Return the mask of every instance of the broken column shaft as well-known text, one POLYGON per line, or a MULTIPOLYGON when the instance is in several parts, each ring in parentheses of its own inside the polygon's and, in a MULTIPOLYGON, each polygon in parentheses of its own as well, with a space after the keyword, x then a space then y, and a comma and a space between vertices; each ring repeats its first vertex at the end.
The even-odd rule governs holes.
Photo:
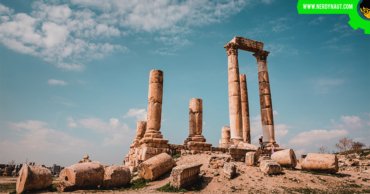
POLYGON ((221 131, 222 131, 221 134, 221 138, 219 144, 221 145, 218 145, 222 148, 228 148, 230 145, 230 128, 228 126, 224 126, 221 131))
POLYGON ((270 52, 264 51, 259 51, 254 54, 257 60, 258 68, 259 93, 260 97, 261 117, 262 126, 263 134, 263 139, 264 143, 267 143, 268 145, 275 144, 274 122, 273 121, 273 113, 270 87, 268 71, 267 66, 267 57, 269 53, 270 52))
POLYGON ((187 147, 192 150, 203 151, 209 151, 211 147, 211 144, 204 143, 206 142, 206 140, 202 134, 203 112, 202 99, 196 98, 192 98, 189 103, 189 136, 184 142, 187 147))
POLYGON ((244 74, 240 74, 240 81, 241 105, 242 121, 243 137, 243 141, 247 143, 249 143, 251 142, 250 133, 250 123, 249 110, 248 93, 246 79, 246 75, 244 74))
POLYGON ((241 109, 240 86, 239 77, 238 54, 238 50, 237 46, 233 43, 228 43, 225 47, 228 57, 228 85, 229 107, 230 130, 231 137, 231 141, 235 144, 242 141, 242 132, 241 109))

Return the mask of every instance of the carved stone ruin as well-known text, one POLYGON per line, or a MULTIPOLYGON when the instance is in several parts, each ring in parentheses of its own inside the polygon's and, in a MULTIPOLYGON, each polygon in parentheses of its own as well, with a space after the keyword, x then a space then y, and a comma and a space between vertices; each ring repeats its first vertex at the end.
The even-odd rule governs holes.
POLYGON ((24 164, 21 169, 19 173, 19 177, 17 178, 16 187, 16 192, 18 193, 22 193, 28 191, 32 191, 45 189, 52 185, 52 175, 49 169, 46 168, 41 166, 30 166, 26 164, 24 164))
POLYGON ((90 158, 89 160, 89 155, 87 154, 85 155, 84 155, 83 159, 80 160, 79 163, 91 162, 90 158))
POLYGON ((226 126, 224 126, 221 131, 221 138, 219 142, 219 146, 222 148, 227 148, 229 147, 231 143, 230 138, 230 127, 226 126))
POLYGON ((274 153, 271 155, 271 159, 275 161, 281 165, 282 166, 286 167, 295 168, 297 164, 297 161, 296 156, 293 150, 291 149, 286 149, 284 150, 278 151, 274 153))
POLYGON ((338 164, 338 160, 336 155, 334 154, 326 154, 312 153, 308 153, 306 157, 304 159, 301 164, 302 170, 315 171, 319 171, 331 173, 335 173, 338 172, 339 169, 338 164))
POLYGON ((225 177, 229 179, 233 179, 236 176, 237 172, 235 163, 231 162, 229 163, 225 163, 223 167, 223 173, 225 177))
POLYGON ((151 70, 150 75, 149 81, 148 102, 147 119, 146 130, 143 137, 140 141, 140 148, 138 152, 138 160, 141 162, 146 160, 161 153, 169 153, 169 149, 168 140, 163 139, 163 136, 160 131, 161 125, 162 99, 163 101, 163 72, 160 70, 151 70))
POLYGON ((245 164, 248 166, 254 166, 256 162, 256 152, 247 152, 245 156, 245 164))
POLYGON ((136 134, 135 138, 133 142, 130 146, 129 153, 126 155, 125 160, 125 165, 129 167, 131 171, 135 171, 137 166, 139 165, 139 159, 138 154, 140 145, 140 141, 143 137, 145 133, 146 129, 146 121, 137 121, 136 126, 136 134))
POLYGON ((59 185, 58 186, 58 190, 63 192, 64 191, 69 191, 77 189, 92 188, 97 188, 103 184, 104 176, 104 166, 97 162, 85 162, 83 163, 78 163, 65 168, 60 172, 59 178, 61 181, 59 185))
POLYGON ((276 161, 272 160, 262 160, 260 163, 260 169, 263 173, 267 175, 280 174, 282 172, 282 168, 281 167, 276 161))
POLYGON ((140 164, 138 168, 139 176, 144 179, 149 180, 155 180, 162 175, 170 171, 174 167, 176 163, 175 162, 171 156, 165 153, 161 153, 161 154, 155 156, 151 158, 140 164))
POLYGON ((198 181, 199 178, 200 168, 203 165, 201 164, 184 164, 186 165, 175 166, 177 167, 173 168, 171 173, 170 180, 170 185, 176 188, 182 188, 190 185, 198 181))
MULTIPOLYGON (((223 47, 227 50, 228 62, 228 82, 229 104, 230 131, 231 135, 231 143, 236 144, 243 140, 242 104, 243 98, 242 100, 241 88, 244 87, 240 80, 239 74, 238 55, 238 49, 253 52, 257 60, 258 68, 259 91, 260 97, 261 117, 263 137, 263 142, 268 146, 275 145, 273 146, 278 147, 275 140, 274 124, 273 119, 273 112, 271 99, 271 95, 268 71, 267 68, 267 57, 270 52, 263 50, 263 43, 241 37, 235 37, 223 47)), ((244 138, 247 144, 248 139, 244 138)), ((245 128, 246 132, 247 128, 245 128)))
POLYGON ((210 151, 212 145, 207 143, 206 144, 206 140, 202 134, 202 123, 203 125, 202 116, 203 108, 202 103, 202 99, 194 98, 192 98, 189 103, 189 135, 187 139, 186 139, 184 143, 187 148, 191 150, 198 151, 210 151))
POLYGON ((126 185, 130 183, 131 177, 130 169, 128 167, 120 165, 114 165, 112 166, 108 166, 104 168, 104 172, 103 187, 108 188, 121 187, 126 185))

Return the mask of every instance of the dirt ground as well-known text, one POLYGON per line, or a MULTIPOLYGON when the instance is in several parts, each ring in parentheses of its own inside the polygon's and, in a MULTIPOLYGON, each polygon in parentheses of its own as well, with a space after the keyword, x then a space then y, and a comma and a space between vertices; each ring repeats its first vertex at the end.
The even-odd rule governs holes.
MULTIPOLYGON (((185 192, 186 193, 370 193, 370 166, 361 166, 342 168, 338 173, 333 175, 329 174, 306 172, 299 170, 299 164, 296 170, 284 168, 283 173, 279 175, 271 176, 264 175, 259 169, 259 167, 250 167, 241 162, 236 162, 238 174, 235 178, 230 180, 223 176, 222 168, 216 169, 208 168, 209 159, 212 155, 203 154, 191 155, 182 156, 177 159, 177 165, 192 163, 196 162, 204 164, 201 168, 202 179, 199 187, 194 190, 185 192)), ((159 180, 147 183, 147 186, 139 189, 126 188, 114 190, 86 190, 74 191, 73 193, 152 193, 164 193, 156 190, 169 182, 169 174, 159 180)), ((9 193, 14 192, 16 179, 12 178, 0 177, 0 192, 9 193)), ((57 178, 54 183, 58 182, 57 178)), ((179 192, 184 194, 184 191, 179 192)))

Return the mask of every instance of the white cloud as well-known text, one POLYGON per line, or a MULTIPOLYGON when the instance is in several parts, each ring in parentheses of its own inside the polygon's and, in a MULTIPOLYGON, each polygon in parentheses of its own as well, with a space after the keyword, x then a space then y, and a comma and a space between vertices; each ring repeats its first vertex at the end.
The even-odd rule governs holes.
POLYGON ((335 88, 345 83, 345 81, 344 79, 334 78, 318 78, 313 81, 315 93, 316 92, 320 94, 325 94, 327 93, 334 88, 335 88))
POLYGON ((135 108, 131 108, 124 116, 124 118, 132 118, 132 117, 137 119, 138 120, 146 120, 147 113, 146 109, 135 108))
POLYGON ((287 30, 291 28, 288 25, 288 19, 284 17, 280 17, 282 18, 278 18, 269 22, 269 23, 271 26, 273 32, 282 32, 287 30))
POLYGON ((362 127, 363 127, 363 120, 358 116, 341 116, 341 120, 343 123, 341 127, 344 128, 354 129, 358 129, 362 127))
POLYGON ((276 0, 260 0, 263 2, 261 3, 267 4, 271 4, 276 0))
POLYGON ((49 79, 48 82, 49 85, 54 86, 64 86, 68 84, 66 81, 62 80, 53 79, 49 79))
POLYGON ((121 123, 119 119, 115 118, 110 118, 107 122, 99 118, 92 117, 75 120, 73 117, 67 118, 67 123, 68 127, 73 128, 82 128, 91 130, 96 133, 100 134, 103 139, 101 145, 106 146, 117 146, 125 144, 132 141, 132 135, 133 137, 132 131, 127 124, 121 123))
POLYGON ((42 121, 34 120, 25 121, 9 124, 9 128, 17 134, 15 139, 10 139, 0 140, 0 153, 2 153, 2 157, 16 160, 17 162, 21 162, 27 159, 38 160, 37 162, 42 163, 47 161, 62 162, 66 162, 66 156, 78 155, 84 152, 83 150, 87 149, 91 144, 84 140, 75 137, 65 132, 51 128, 48 124, 42 121))
POLYGON ((13 10, 1 4, 0 5, 0 14, 3 15, 11 14, 13 11, 13 10))
POLYGON ((156 41, 163 43, 165 48, 172 50, 189 44, 191 42, 185 38, 185 34, 189 33, 193 27, 219 22, 238 12, 247 4, 248 0, 218 1, 209 0, 199 1, 188 0, 182 1, 171 0, 165 1, 152 1, 148 0, 142 1, 109 1, 103 2, 95 0, 90 1, 79 0, 57 2, 37 1, 32 4, 30 13, 17 13, 0 3, 0 42, 10 49, 25 54, 36 56, 62 69, 69 71, 79 71, 84 70, 84 65, 91 60, 104 57, 113 52, 124 52, 128 50, 124 45, 115 44, 113 38, 136 34, 137 32, 156 33, 156 41))
POLYGON ((313 146, 318 147, 324 144, 326 144, 330 141, 336 140, 347 135, 348 131, 341 129, 325 130, 327 129, 316 129, 308 131, 302 132, 297 135, 291 139, 289 143, 292 145, 299 146, 305 146, 309 145, 313 146))

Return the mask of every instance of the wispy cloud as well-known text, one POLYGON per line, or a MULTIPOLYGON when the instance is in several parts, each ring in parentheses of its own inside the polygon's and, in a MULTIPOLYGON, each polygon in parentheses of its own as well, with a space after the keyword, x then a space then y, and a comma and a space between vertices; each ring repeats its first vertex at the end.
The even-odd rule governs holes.
POLYGON ((27 158, 38 161, 39 162, 52 161, 54 160, 49 158, 57 158, 61 160, 58 162, 66 162, 66 155, 71 156, 79 155, 80 154, 91 145, 88 141, 74 137, 74 136, 63 131, 52 128, 45 122, 37 120, 27 120, 25 121, 9 123, 9 129, 17 133, 16 139, 8 140, 9 139, 0 140, 0 152, 2 153, 2 157, 14 159, 21 163, 27 158))
POLYGON ((313 79, 314 88, 315 92, 321 94, 325 94, 329 92, 331 90, 339 86, 340 86, 345 83, 345 81, 344 79, 336 78, 318 78, 314 80, 313 79))
POLYGON ((38 57, 64 70, 71 71, 82 71, 90 60, 102 58, 114 52, 124 52, 128 50, 127 45, 117 44, 115 39, 138 33, 155 33, 157 36, 156 40, 162 43, 164 48, 176 48, 190 44, 184 35, 190 32, 192 28, 209 24, 219 22, 240 11, 249 2, 244 0, 222 1, 194 1, 190 0, 182 1, 109 1, 104 2, 93 0, 89 1, 81 0, 72 0, 59 2, 36 1, 32 5, 31 13, 16 13, 12 9, 0 4, 0 43, 17 52, 38 57))
POLYGON ((101 145, 106 146, 113 146, 122 145, 125 143, 130 142, 133 135, 131 130, 127 124, 123 123, 122 124, 118 118, 110 118, 107 122, 99 118, 94 117, 90 117, 86 118, 76 119, 69 117, 67 120, 67 126, 71 128, 81 128, 91 130, 95 133, 102 134, 103 140, 101 145))
POLYGON ((65 82, 67 81, 54 79, 49 79, 47 83, 52 86, 65 86, 69 83, 65 82))
POLYGON ((132 108, 122 117, 127 118, 136 118, 138 120, 146 120, 147 113, 146 109, 136 108, 132 108))

